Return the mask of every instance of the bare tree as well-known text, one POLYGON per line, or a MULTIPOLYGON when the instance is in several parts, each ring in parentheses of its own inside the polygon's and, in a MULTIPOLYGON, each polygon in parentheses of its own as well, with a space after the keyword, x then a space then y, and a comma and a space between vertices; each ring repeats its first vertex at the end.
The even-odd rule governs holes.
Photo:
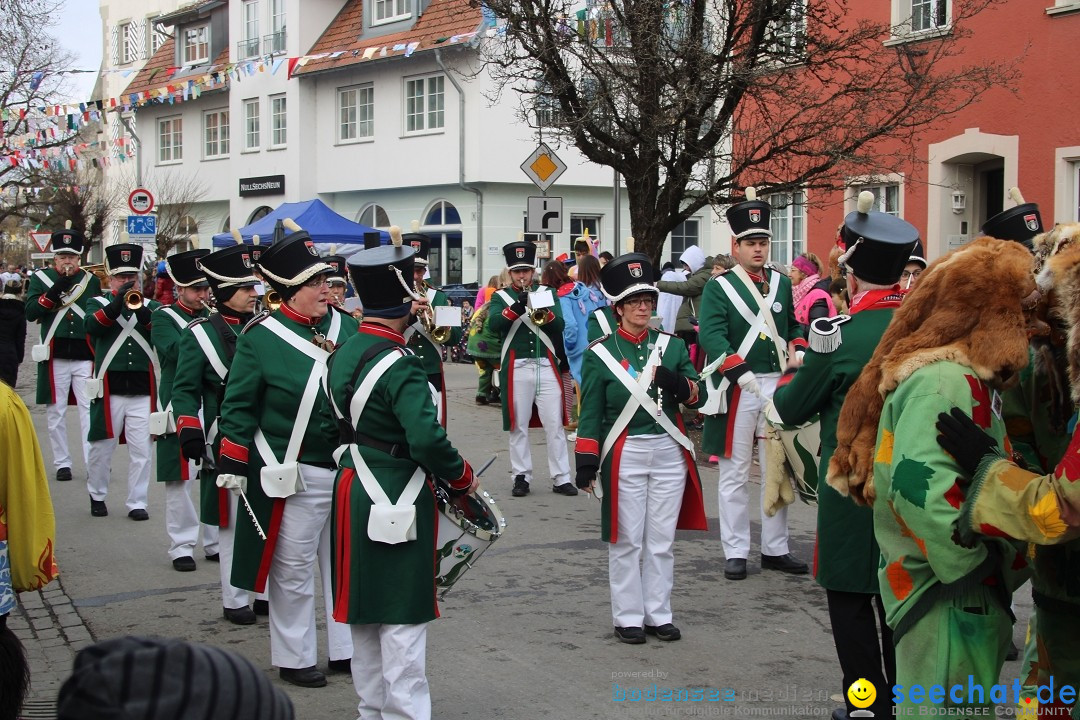
MULTIPOLYGON (((164 258, 176 248, 186 249, 187 244, 195 239, 199 227, 206 219, 203 215, 201 204, 206 195, 205 185, 196 176, 175 171, 145 173, 142 184, 155 198, 155 213, 157 220, 157 233, 155 242, 156 258, 164 258)), ((136 187, 133 170, 117 174, 111 192, 111 208, 117 217, 129 215, 127 204, 130 190, 136 187)))
POLYGON ((845 177, 890 173, 916 158, 887 151, 899 141, 912 152, 918 132, 972 104, 987 88, 1016 86, 1016 61, 996 61, 993 67, 966 62, 959 54, 971 18, 1003 0, 952 0, 949 31, 890 48, 881 42, 912 27, 852 19, 854 0, 594 0, 578 14, 578 0, 484 0, 484 5, 505 23, 505 32, 494 33, 480 45, 485 64, 498 82, 494 98, 508 89, 521 94, 520 116, 550 138, 573 146, 593 162, 616 169, 623 178, 630 205, 631 230, 639 249, 657 261, 668 233, 707 204, 717 207, 741 200, 744 185, 755 184, 761 193, 842 187, 845 177))

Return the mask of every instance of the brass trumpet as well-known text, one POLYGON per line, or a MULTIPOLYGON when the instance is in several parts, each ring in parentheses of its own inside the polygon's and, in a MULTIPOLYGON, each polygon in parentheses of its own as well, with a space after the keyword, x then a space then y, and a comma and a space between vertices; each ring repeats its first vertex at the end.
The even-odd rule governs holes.
POLYGON ((131 288, 124 296, 124 303, 126 308, 133 311, 138 309, 143 306, 144 301, 144 297, 140 291, 131 288))
MULTIPOLYGON (((419 318, 423 326, 426 333, 438 344, 444 344, 450 339, 451 333, 451 328, 447 326, 436 326, 434 319, 434 312, 430 305, 426 305, 421 307, 419 318)), ((418 299, 426 298, 426 290, 423 283, 415 283, 415 291, 418 299)))
POLYGON ((264 296, 263 302, 266 307, 272 312, 276 311, 280 306, 282 302, 280 294, 274 290, 267 290, 264 296))
MULTIPOLYGON (((534 309, 530 308, 529 316, 531 321, 534 325, 541 326, 545 325, 548 321, 548 308, 540 308, 534 309)), ((518 289, 523 292, 528 290, 523 280, 518 289)))

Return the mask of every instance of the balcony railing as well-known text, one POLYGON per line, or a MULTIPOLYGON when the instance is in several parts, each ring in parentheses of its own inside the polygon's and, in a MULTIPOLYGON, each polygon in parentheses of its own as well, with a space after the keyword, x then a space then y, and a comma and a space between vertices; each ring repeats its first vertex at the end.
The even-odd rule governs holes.
POLYGON ((259 55, 259 38, 250 38, 252 39, 240 40, 237 44, 237 59, 241 60, 253 58, 259 55))
POLYGON ((285 53, 286 49, 286 31, 283 29, 279 31, 263 37, 263 45, 264 53, 273 55, 285 53))

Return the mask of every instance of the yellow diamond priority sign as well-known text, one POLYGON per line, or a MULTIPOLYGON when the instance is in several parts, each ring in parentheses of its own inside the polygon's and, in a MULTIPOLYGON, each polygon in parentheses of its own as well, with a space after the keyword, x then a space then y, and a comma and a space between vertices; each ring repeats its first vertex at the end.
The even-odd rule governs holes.
POLYGON ((541 191, 545 191, 566 171, 567 167, 545 143, 541 143, 520 167, 524 172, 541 191))

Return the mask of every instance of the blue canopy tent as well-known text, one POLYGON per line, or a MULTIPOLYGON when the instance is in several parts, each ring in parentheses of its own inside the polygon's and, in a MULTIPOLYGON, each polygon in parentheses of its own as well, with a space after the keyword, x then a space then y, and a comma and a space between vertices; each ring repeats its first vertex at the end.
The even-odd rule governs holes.
MULTIPOLYGON (((259 235, 261 245, 271 245, 275 226, 278 220, 290 218, 309 234, 322 254, 329 254, 332 246, 336 246, 336 253, 346 257, 364 248, 364 234, 379 232, 382 245, 390 242, 388 233, 349 220, 331 209, 318 198, 308 201, 293 203, 284 203, 259 220, 239 229, 244 242, 251 243, 254 235, 259 235)), ((231 246, 236 242, 230 233, 221 233, 213 236, 214 249, 231 246)))

